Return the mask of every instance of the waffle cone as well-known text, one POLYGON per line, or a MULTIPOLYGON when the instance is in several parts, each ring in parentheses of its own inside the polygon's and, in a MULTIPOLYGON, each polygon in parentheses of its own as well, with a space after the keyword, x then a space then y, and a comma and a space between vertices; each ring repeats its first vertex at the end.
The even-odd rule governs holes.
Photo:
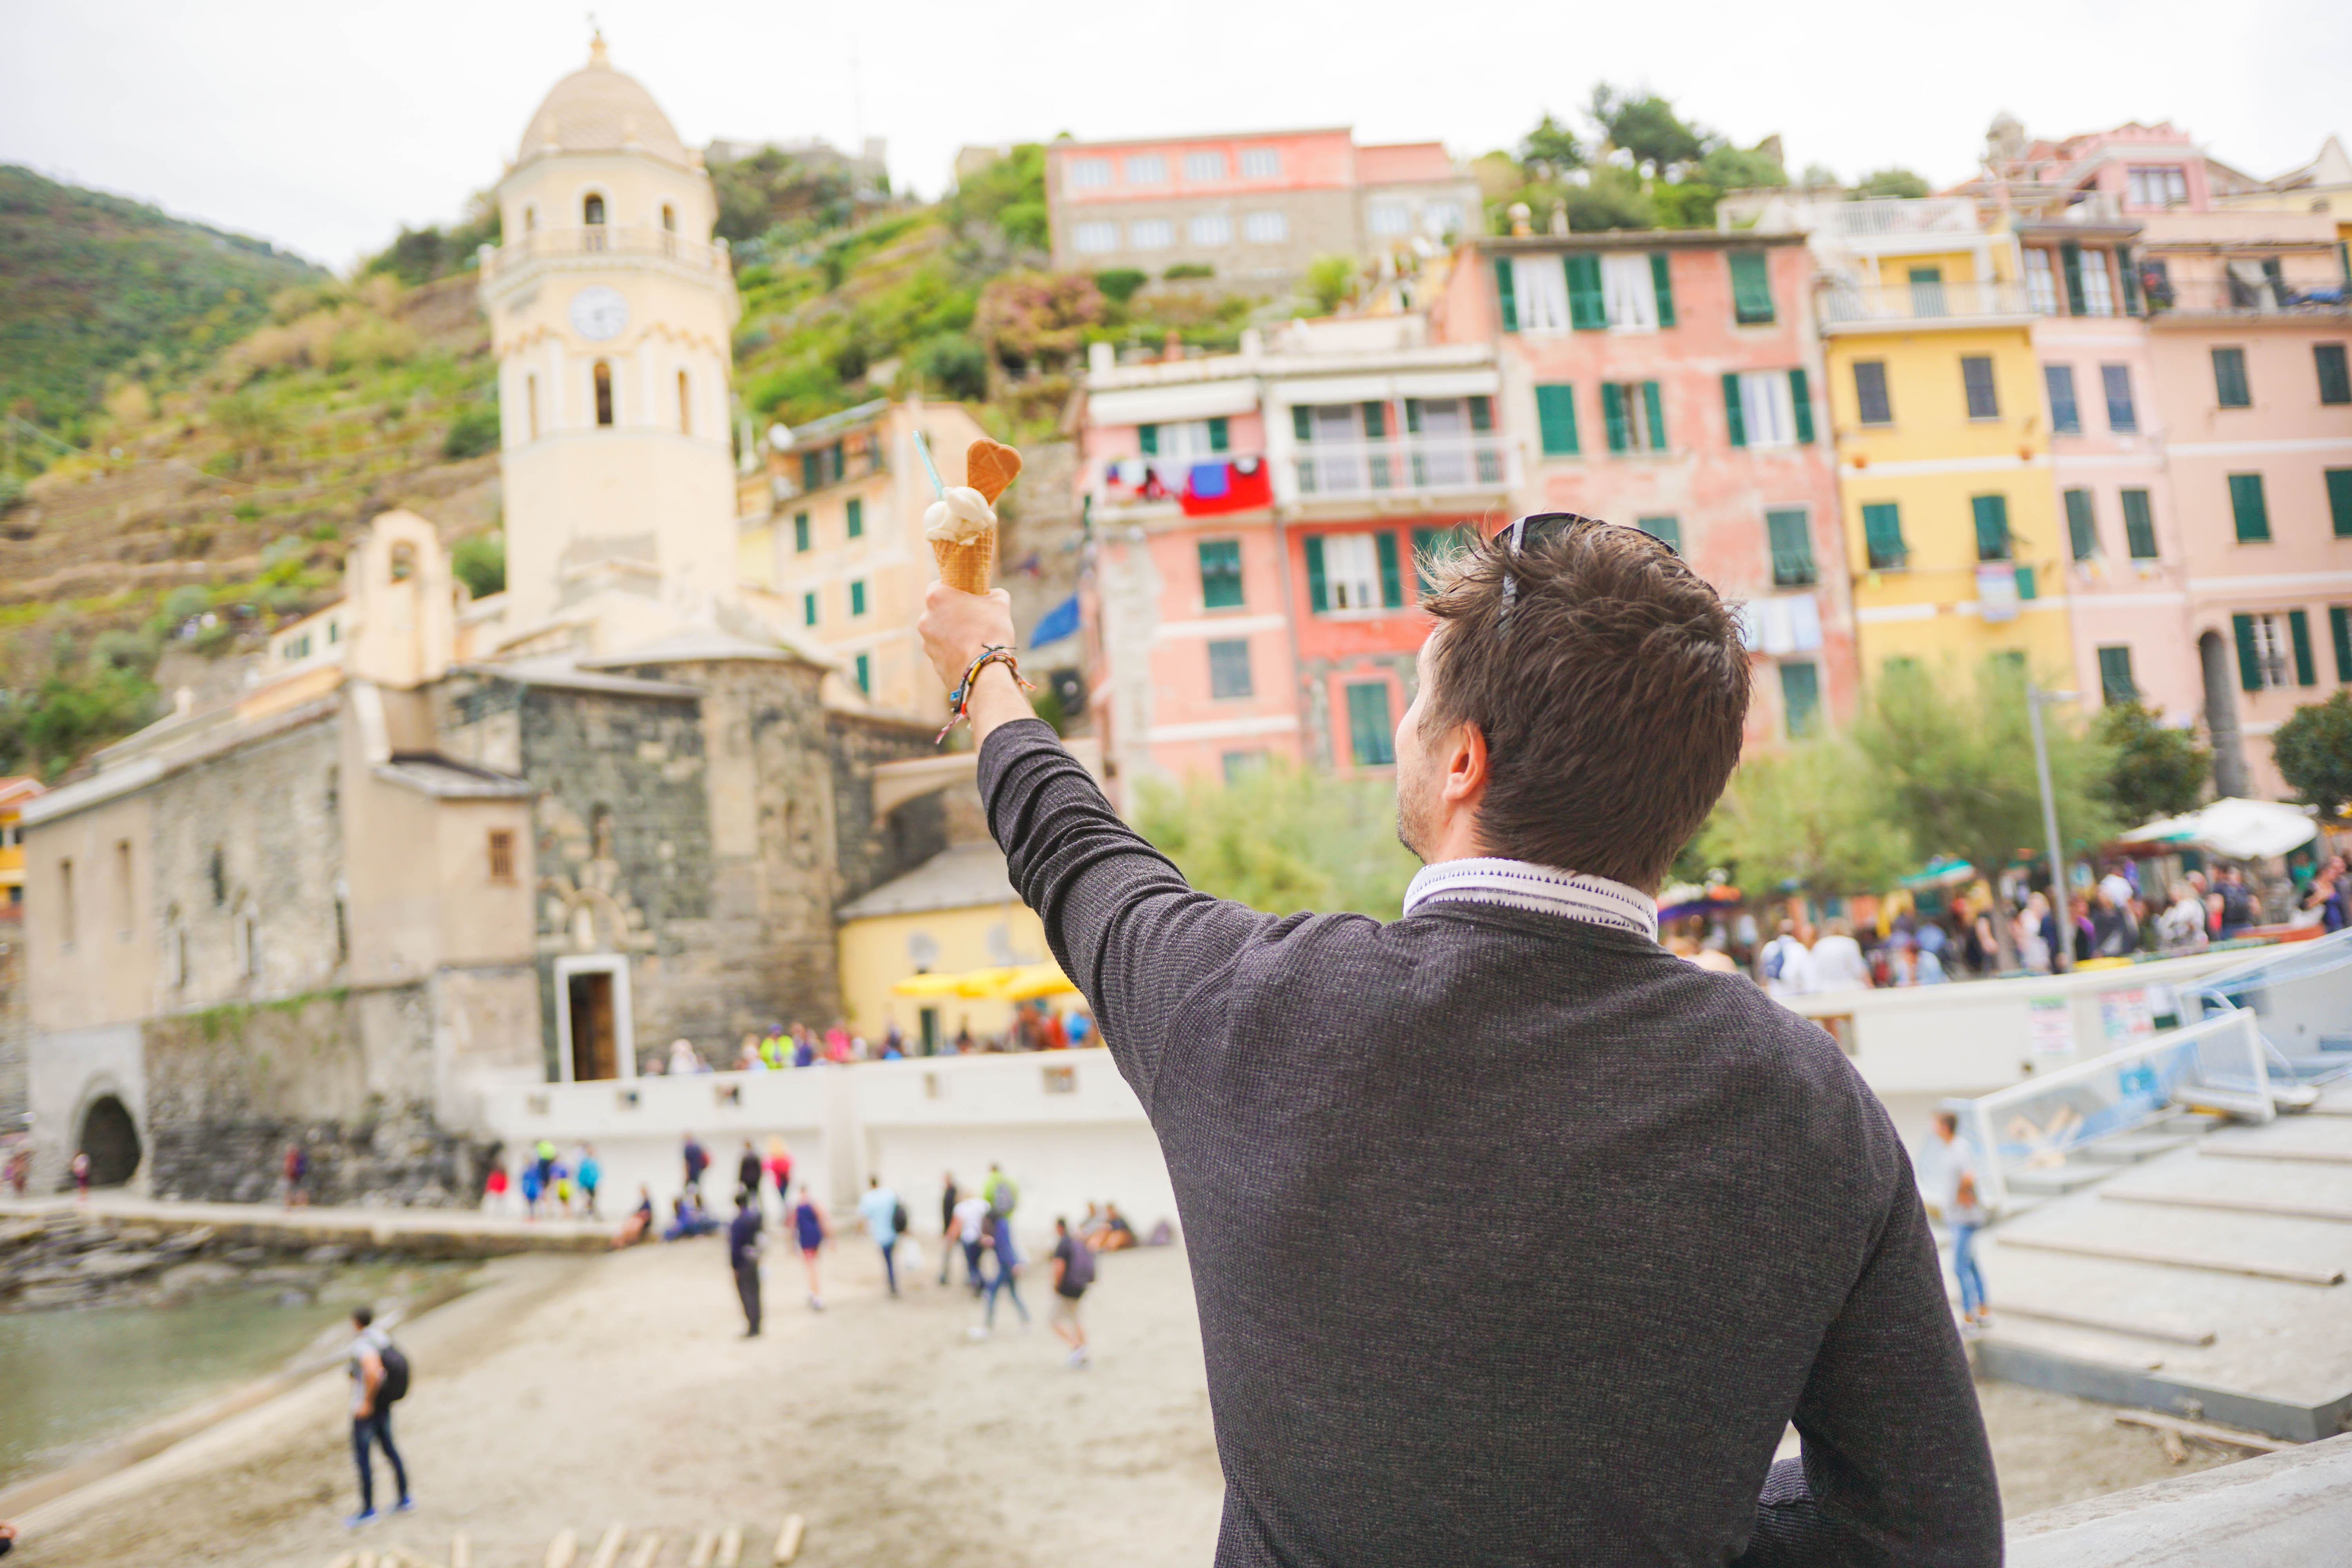
POLYGON ((984 595, 990 591, 996 542, 995 531, 991 529, 975 541, 961 543, 938 541, 930 541, 942 582, 950 587, 973 595, 984 595))

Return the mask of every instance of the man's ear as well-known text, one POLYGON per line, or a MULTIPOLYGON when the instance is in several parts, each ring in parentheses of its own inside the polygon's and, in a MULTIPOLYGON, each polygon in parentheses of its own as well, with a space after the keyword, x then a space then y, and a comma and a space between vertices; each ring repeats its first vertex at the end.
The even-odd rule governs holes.
POLYGON ((1454 727, 1449 741, 1441 797, 1454 803, 1475 802, 1488 783, 1488 752, 1483 731, 1475 725, 1465 721, 1454 727))

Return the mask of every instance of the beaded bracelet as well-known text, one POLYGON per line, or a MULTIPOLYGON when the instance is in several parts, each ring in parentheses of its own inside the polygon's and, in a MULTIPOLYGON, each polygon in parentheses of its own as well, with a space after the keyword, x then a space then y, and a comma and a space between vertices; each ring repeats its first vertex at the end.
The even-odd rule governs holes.
POLYGON ((935 744, 941 743, 957 724, 967 720, 970 701, 979 673, 990 664, 1003 664, 1008 670, 1019 689, 1032 692, 1037 689, 1021 675, 1013 649, 1006 645, 987 645, 967 668, 956 689, 950 695, 950 717, 935 739, 935 744))

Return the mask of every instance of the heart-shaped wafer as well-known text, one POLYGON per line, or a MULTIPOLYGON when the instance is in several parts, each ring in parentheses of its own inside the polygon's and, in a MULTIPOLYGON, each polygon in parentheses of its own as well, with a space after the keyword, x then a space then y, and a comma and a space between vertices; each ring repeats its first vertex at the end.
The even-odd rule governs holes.
POLYGON ((1017 449, 986 437, 972 442, 968 448, 966 483, 992 505, 1021 471, 1023 461, 1017 449))

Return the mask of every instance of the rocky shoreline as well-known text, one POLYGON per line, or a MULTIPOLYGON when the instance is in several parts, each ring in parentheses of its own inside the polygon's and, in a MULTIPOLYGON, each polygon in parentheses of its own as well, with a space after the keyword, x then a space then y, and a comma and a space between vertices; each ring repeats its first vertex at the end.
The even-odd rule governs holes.
POLYGON ((0 1222, 0 1313, 97 1306, 165 1306, 212 1290, 276 1287, 284 1305, 314 1301, 340 1267, 374 1261, 380 1255, 337 1244, 309 1245, 292 1235, 281 1247, 226 1238, 212 1226, 169 1227, 100 1215, 56 1212, 0 1222))

